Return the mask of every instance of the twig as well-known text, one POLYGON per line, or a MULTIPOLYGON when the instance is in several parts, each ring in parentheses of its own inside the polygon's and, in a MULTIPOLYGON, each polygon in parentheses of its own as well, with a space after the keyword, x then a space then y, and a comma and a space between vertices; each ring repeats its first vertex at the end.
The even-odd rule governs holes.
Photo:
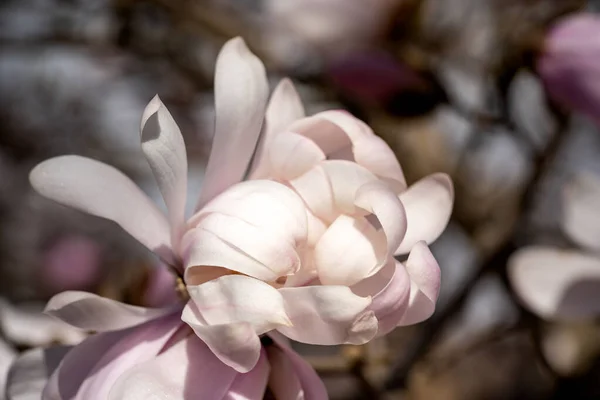
POLYGON ((393 365, 392 370, 384 386, 386 390, 390 390, 405 387, 407 377, 414 366, 430 349, 443 331, 446 324, 456 312, 460 311, 464 303, 470 294, 477 281, 488 271, 503 269, 512 253, 517 249, 521 241, 521 225, 531 209, 535 198, 535 194, 542 180, 546 175, 564 141, 567 136, 566 121, 561 121, 561 127, 542 154, 536 160, 535 169, 521 199, 521 220, 517 222, 513 228, 513 232, 502 245, 483 262, 464 282, 445 308, 436 314, 429 320, 423 324, 422 331, 412 346, 406 346, 409 350, 393 365))

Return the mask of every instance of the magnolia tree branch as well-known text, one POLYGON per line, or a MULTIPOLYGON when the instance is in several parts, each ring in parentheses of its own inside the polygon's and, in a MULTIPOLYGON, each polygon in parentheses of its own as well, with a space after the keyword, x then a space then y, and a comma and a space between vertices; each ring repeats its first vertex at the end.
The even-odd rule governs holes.
POLYGON ((560 122, 560 127, 547 146, 543 153, 538 156, 535 165, 534 171, 521 198, 521 212, 520 217, 513 227, 512 232, 500 247, 485 259, 465 280, 445 307, 441 309, 431 318, 423 323, 421 331, 412 345, 407 346, 407 351, 398 358, 393 364, 389 376, 385 382, 384 390, 391 390, 406 387, 406 381, 412 369, 429 351, 443 332, 446 325, 457 312, 461 310, 471 291, 480 278, 490 271, 503 272, 510 256, 522 245, 523 228, 527 217, 534 204, 535 196, 541 182, 547 175, 549 170, 568 135, 567 120, 563 118, 560 122))

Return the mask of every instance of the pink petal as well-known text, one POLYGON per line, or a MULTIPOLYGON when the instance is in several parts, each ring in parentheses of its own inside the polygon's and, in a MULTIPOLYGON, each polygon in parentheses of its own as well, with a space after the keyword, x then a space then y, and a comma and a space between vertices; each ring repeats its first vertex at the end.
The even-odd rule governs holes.
POLYGON ((278 289, 285 302, 285 309, 292 324, 288 326, 278 326, 277 330, 291 339, 305 343, 325 345, 350 344, 361 344, 365 343, 374 337, 377 331, 377 320, 373 312, 368 310, 372 299, 360 297, 352 293, 348 287, 340 286, 307 286, 292 288, 283 288, 278 289))
POLYGON ((190 325, 196 333, 223 362, 240 372, 247 372, 253 368, 258 359, 260 348, 260 342, 258 336, 275 328, 282 325, 289 325, 290 321, 286 314, 282 297, 276 289, 269 285, 256 279, 240 275, 227 275, 197 286, 187 286, 191 299, 183 310, 182 320, 190 325))
POLYGON ((217 358, 224 364, 241 373, 246 373, 252 369, 259 360, 261 348, 261 342, 251 324, 245 322, 222 325, 208 325, 198 317, 197 312, 193 310, 198 308, 194 305, 185 308, 181 319, 188 324, 194 331, 196 335, 206 344, 217 358))
POLYGON ((344 149, 351 149, 353 160, 390 184, 397 193, 407 187, 404 176, 394 153, 384 141, 373 133, 371 129, 363 122, 344 111, 326 111, 298 121, 287 128, 291 131, 299 133, 315 141, 322 149, 329 158, 339 158, 336 154, 345 153, 344 149))
POLYGON ((368 183, 360 187, 356 195, 355 205, 362 208, 367 211, 374 214, 381 225, 385 234, 388 248, 390 253, 393 253, 399 246, 406 232, 407 226, 406 216, 403 205, 391 189, 382 182, 378 181, 368 183))
POLYGON ((265 161, 268 165, 268 177, 284 181, 296 178, 318 164, 326 158, 325 154, 322 151, 314 142, 299 134, 288 132, 282 132, 271 139, 268 149, 266 149, 265 161))
POLYGON ((192 301, 196 305, 198 314, 207 325, 217 325, 244 322, 250 323, 258 335, 265 333, 280 325, 289 325, 290 323, 285 311, 283 300, 277 289, 266 283, 256 279, 241 275, 227 275, 197 286, 188 286, 188 291, 192 301))
POLYGON ((42 393, 50 377, 68 351, 70 351, 71 347, 56 346, 45 349, 41 348, 37 348, 29 350, 21 354, 11 367, 8 376, 6 393, 6 400, 36 400, 41 399, 42 393))
POLYGON ((363 297, 372 296, 372 302, 368 309, 373 311, 378 321, 378 330, 377 335, 382 336, 388 333, 396 327, 402 319, 406 311, 409 304, 411 282, 408 274, 404 266, 399 262, 391 258, 386 265, 376 274, 360 282, 352 287, 352 291, 359 296, 363 297))
POLYGON ((364 168, 352 162, 341 160, 323 162, 298 178, 290 181, 291 187, 295 189, 311 212, 317 217, 328 223, 333 222, 341 213, 352 214, 357 212, 355 201, 358 190, 366 183, 377 181, 377 177, 364 168))
POLYGON ((143 113, 140 130, 143 151, 155 177, 168 210, 172 228, 173 240, 177 240, 184 222, 184 216, 187 191, 187 158, 185 144, 178 126, 169 112, 157 95, 149 103, 143 113))
POLYGON ((566 186, 563 195, 563 210, 561 224, 563 229, 574 242, 592 251, 600 251, 600 210, 598 206, 600 203, 600 181, 591 175, 580 175, 566 186))
POLYGON ((305 244, 307 237, 307 220, 306 209, 302 201, 292 190, 281 184, 271 181, 258 180, 237 184, 216 198, 190 220, 190 226, 198 226, 195 230, 190 230, 183 240, 182 249, 186 271, 186 282, 195 283, 188 280, 197 268, 208 266, 225 267, 267 281, 275 280, 296 270, 300 264, 296 248, 305 244))
POLYGON ((373 221, 366 217, 352 217, 345 215, 341 215, 332 223, 316 244, 314 250, 314 261, 320 281, 325 285, 340 285, 351 286, 376 273, 384 266, 388 256, 387 246, 384 233, 380 228, 378 221, 373 221))
POLYGON ((164 400, 201 399, 223 399, 238 374, 232 369, 223 364, 218 360, 201 340, 194 336, 190 336, 176 344, 165 352, 143 363, 134 366, 116 381, 107 400, 146 400, 152 398, 164 400))
POLYGON ((269 382, 269 386, 277 399, 304 400, 325 400, 329 399, 325 386, 313 368, 286 343, 285 338, 274 331, 268 335, 273 339, 277 346, 271 346, 267 348, 271 365, 271 377, 269 382), (299 382, 300 391, 295 383, 299 382))
POLYGON ((103 332, 123 329, 135 326, 173 312, 173 308, 150 309, 126 304, 90 293, 74 291, 66 291, 54 296, 46 306, 45 313, 50 315, 72 326, 85 330, 103 332))
POLYGON ((183 244, 188 250, 184 253, 186 261, 186 283, 195 284, 187 279, 193 275, 195 269, 207 266, 216 266, 239 272, 266 281, 275 281, 278 277, 290 274, 299 269, 300 261, 293 241, 280 236, 275 232, 267 230, 238 218, 219 213, 212 213, 203 219, 199 227, 188 232, 184 238, 183 244))
POLYGON ((410 295, 408 309, 399 324, 403 326, 419 323, 428 318, 434 313, 437 300, 439 294, 440 286, 441 273, 437 262, 431 253, 425 242, 418 242, 414 246, 410 253, 405 266, 411 281, 410 295))
POLYGON ((223 398, 225 400, 260 400, 264 398, 270 373, 270 367, 266 352, 262 349, 261 356, 255 367, 250 372, 243 374, 238 374, 232 384, 228 391, 223 398))
POLYGON ((271 369, 271 373, 269 377, 268 386, 275 399, 281 399, 300 400, 304 399, 304 393, 300 382, 297 376, 293 365, 284 352, 278 346, 274 345, 266 348, 271 369))
POLYGON ((130 329, 94 335, 68 352, 57 369, 51 377, 44 391, 43 400, 83 400, 107 398, 111 389, 116 381, 124 373, 138 364, 151 359, 157 355, 171 336, 181 324, 178 317, 174 315, 153 321, 130 329))
POLYGON ((413 184, 404 192, 400 194, 400 199, 405 209, 407 221, 407 230, 401 244, 395 254, 404 254, 410 251, 417 242, 424 241, 429 244, 436 240, 446 227, 452 212, 454 194, 452 182, 448 175, 441 173, 437 173, 428 176, 413 184))
POLYGON ((263 134, 258 143, 251 175, 252 179, 259 179, 267 177, 268 164, 265 159, 268 147, 270 148, 272 139, 285 130, 292 122, 305 116, 304 108, 301 100, 290 79, 284 78, 280 82, 275 89, 267 106, 265 118, 265 125, 263 134))
POLYGON ((215 93, 216 125, 212 148, 197 209, 201 208, 209 201, 235 183, 241 181, 245 174, 259 137, 268 96, 268 85, 264 67, 260 60, 250 52, 242 39, 238 37, 228 41, 223 47, 217 59, 215 78, 215 93))
POLYGON ((573 251, 562 250, 550 247, 533 246, 521 249, 514 254, 509 261, 508 269, 510 281, 515 291, 524 304, 531 310, 544 318, 563 321, 572 321, 591 320, 600 314, 600 258, 573 251))
POLYGON ((93 215, 114 221, 141 243, 161 257, 164 261, 173 265, 174 259, 170 245, 170 233, 168 221, 151 200, 126 176, 114 168, 103 163, 82 157, 70 155, 58 157, 40 163, 30 173, 31 184, 40 194, 59 203, 93 215))

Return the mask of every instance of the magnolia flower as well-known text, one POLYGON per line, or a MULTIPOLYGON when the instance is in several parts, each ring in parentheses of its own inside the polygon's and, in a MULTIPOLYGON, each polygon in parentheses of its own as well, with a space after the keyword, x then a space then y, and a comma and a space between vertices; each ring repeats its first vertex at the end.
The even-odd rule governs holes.
POLYGON ((563 230, 573 242, 585 250, 565 250, 548 246, 534 246, 522 248, 513 255, 509 262, 509 275, 512 286, 526 307, 547 320, 570 322, 591 320, 600 314, 600 300, 598 296, 600 285, 600 199, 600 180, 589 175, 581 175, 567 186, 563 196, 563 206, 561 224, 563 230))
MULTIPOLYGON (((289 81, 284 81, 275 92, 266 111, 266 125, 249 181, 242 182, 258 140, 267 104, 268 89, 264 67, 239 38, 226 43, 217 60, 215 83, 216 132, 196 213, 186 220, 184 216, 187 181, 187 162, 184 142, 175 121, 156 96, 143 113, 141 128, 142 149, 152 169, 168 210, 165 216, 128 178, 110 166, 77 156, 63 156, 40 163, 31 173, 32 186, 42 195, 91 214, 113 220, 163 260, 179 277, 184 308, 141 309, 82 292, 65 292, 51 299, 46 312, 78 328, 106 333, 89 340, 85 355, 103 346, 109 360, 88 368, 78 368, 82 345, 69 352, 45 388, 46 398, 86 398, 86 393, 102 393, 117 398, 141 398, 152 389, 178 399, 194 390, 207 390, 204 385, 213 375, 190 364, 206 357, 208 366, 218 359, 234 378, 252 382, 252 389, 265 392, 264 377, 270 375, 264 364, 272 363, 269 387, 277 398, 324 398, 325 392, 314 372, 289 351, 275 331, 295 340, 316 344, 361 344, 402 324, 416 323, 432 314, 439 289, 439 268, 423 241, 433 241, 446 226, 452 203, 452 187, 446 175, 430 176, 407 190, 400 167, 389 148, 362 123, 346 113, 334 112, 298 119, 299 101, 289 81), (393 254, 411 251, 405 266, 394 260, 393 254), (276 341, 276 346, 264 346, 265 335, 276 341), (237 373, 260 374, 261 378, 248 378, 237 373), (154 343, 152 348, 144 349, 144 343, 154 343), (93 372, 100 368, 107 376, 93 372)), ((216 384, 212 387, 231 393, 231 386, 216 384)))
POLYGON ((566 17, 551 28, 545 39, 543 51, 537 63, 537 70, 544 82, 547 91, 555 101, 565 106, 587 114, 600 123, 600 67, 598 66, 600 58, 600 19, 597 15, 586 13, 580 13, 566 17))

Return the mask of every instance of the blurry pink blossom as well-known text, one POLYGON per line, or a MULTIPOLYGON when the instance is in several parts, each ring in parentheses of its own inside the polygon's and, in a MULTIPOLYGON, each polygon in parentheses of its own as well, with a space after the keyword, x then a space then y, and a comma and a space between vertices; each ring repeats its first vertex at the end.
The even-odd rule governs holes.
POLYGON ((537 70, 544 82, 546 89, 553 100, 562 105, 588 115, 600 124, 600 17, 596 15, 587 13, 580 13, 565 18, 552 27, 546 36, 544 48, 537 64, 537 70))
POLYGON ((156 96, 143 113, 141 129, 142 149, 150 165, 169 211, 166 216, 127 177, 108 165, 78 156, 63 156, 43 162, 31 172, 31 183, 38 192, 63 204, 114 221, 152 251, 180 277, 179 291, 187 301, 179 320, 180 307, 149 310, 130 306, 82 292, 65 292, 51 299, 46 312, 78 328, 106 333, 89 340, 90 350, 115 356, 96 367, 108 375, 101 379, 92 366, 78 369, 79 347, 71 351, 73 371, 64 360, 46 388, 46 399, 55 391, 67 398, 88 398, 85 393, 110 393, 113 398, 137 399, 156 389, 178 399, 189 389, 195 398, 234 398, 222 372, 216 375, 191 367, 201 358, 206 365, 218 365, 243 381, 251 381, 253 390, 264 390, 265 352, 278 352, 260 342, 268 334, 286 356, 277 358, 291 361, 292 367, 272 369, 271 375, 282 375, 289 382, 283 386, 277 376, 269 386, 272 391, 291 391, 277 398, 324 398, 325 393, 315 374, 279 341, 275 330, 292 339, 312 344, 361 344, 398 326, 419 322, 432 314, 439 289, 439 268, 424 242, 434 241, 448 222, 453 196, 451 183, 445 175, 433 175, 408 188, 393 152, 365 124, 344 112, 328 112, 305 118, 294 87, 286 80, 276 89, 267 108, 268 89, 264 67, 239 38, 226 43, 217 60, 215 83, 216 132, 196 213, 187 220, 184 215, 187 183, 187 152, 178 126, 156 96), (249 181, 242 182, 259 137, 264 118, 266 124, 249 181), (212 391, 221 388, 227 395, 204 397, 193 391, 208 390, 201 379, 210 379, 212 391), (395 261, 393 255, 411 252, 405 265, 395 261), (100 350, 104 339, 113 350, 100 350), (65 386, 56 383, 64 375, 65 386), (243 378, 257 374, 262 378, 243 378))
POLYGON ((98 243, 84 236, 68 236, 62 238, 51 246, 43 255, 40 272, 43 284, 54 293, 66 290, 81 290, 90 289, 97 281, 100 275, 101 259, 101 249, 98 243))
POLYGON ((561 223, 563 231, 584 250, 568 250, 546 246, 533 246, 522 248, 509 261, 509 278, 515 291, 525 306, 545 319, 563 321, 579 321, 592 320, 600 314, 600 180, 588 174, 579 176, 565 188, 561 223))

